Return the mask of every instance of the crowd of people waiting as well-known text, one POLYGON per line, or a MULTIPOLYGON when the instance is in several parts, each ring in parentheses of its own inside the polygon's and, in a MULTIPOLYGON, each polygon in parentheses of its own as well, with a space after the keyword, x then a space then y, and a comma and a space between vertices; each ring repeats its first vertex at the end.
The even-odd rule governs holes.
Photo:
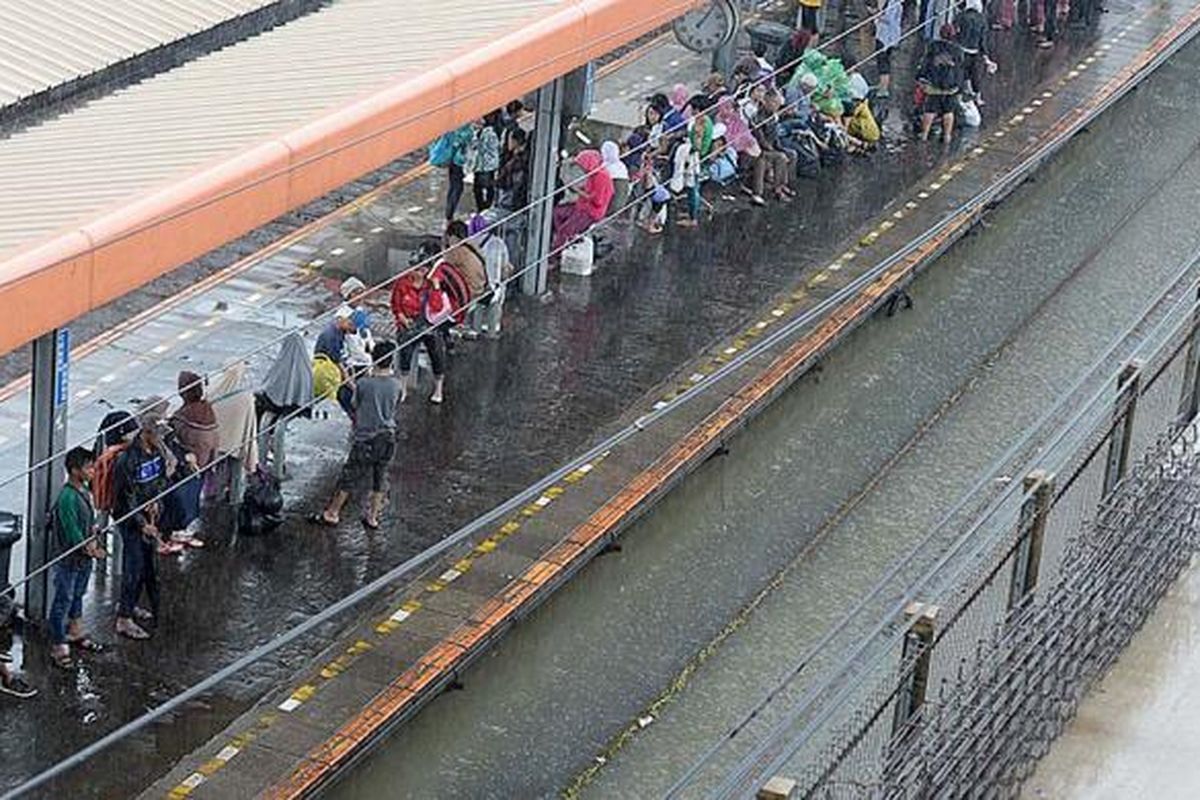
MULTIPOLYGON (((380 526, 388 466, 393 456, 397 409, 415 388, 415 366, 422 351, 434 378, 429 403, 443 403, 448 353, 456 337, 499 336, 505 291, 524 232, 530 169, 529 134, 521 126, 522 104, 515 102, 440 138, 430 149, 430 162, 448 173, 444 237, 419 247, 409 268, 393 282, 388 305, 392 338, 376 338, 364 282, 351 276, 338 287, 343 301, 316 339, 312 357, 299 334, 287 337, 258 392, 245 384, 245 363, 233 363, 210 383, 188 370, 178 374, 179 407, 158 396, 144 399, 134 413, 119 411, 106 416, 94 448, 75 447, 65 455, 66 481, 52 507, 51 526, 61 557, 54 565, 49 627, 53 664, 70 669, 78 656, 104 649, 83 630, 83 600, 95 561, 109 557, 101 531, 114 519, 121 544, 121 587, 114 630, 123 637, 144 641, 160 607, 156 558, 202 547, 201 503, 217 498, 239 503, 250 497, 246 483, 264 475, 259 452, 272 449, 261 436, 298 415, 310 417, 316 399, 333 400, 351 420, 350 450, 334 494, 312 522, 336 527, 355 483, 370 481, 361 523, 370 530, 380 526), (476 212, 465 222, 456 217, 470 175, 476 212)), ((877 85, 817 49, 819 0, 802 2, 797 28, 771 64, 760 55, 746 56, 727 77, 715 72, 695 92, 682 85, 648 98, 640 123, 622 139, 576 153, 560 175, 561 192, 553 214, 553 248, 556 253, 608 217, 630 218, 649 234, 662 233, 672 211, 680 227, 697 227, 703 216, 705 186, 736 187, 758 206, 795 197, 797 180, 849 155, 870 152, 880 141, 892 80, 892 56, 902 37, 903 0, 884 0, 872 7, 877 85)), ((966 0, 961 10, 947 0, 924 0, 918 13, 930 35, 916 78, 914 109, 921 140, 939 123, 948 140, 966 101, 980 107, 982 77, 996 69, 987 47, 988 30, 1010 29, 1016 22, 1014 0, 999 0, 989 22, 979 0, 966 0)), ((1028 22, 1045 47, 1054 40, 1057 17, 1090 22, 1099 9, 1096 0, 1030 2, 1028 22)), ((8 655, 0 651, 0 691, 19 697, 33 696, 37 690, 7 669, 8 655)))

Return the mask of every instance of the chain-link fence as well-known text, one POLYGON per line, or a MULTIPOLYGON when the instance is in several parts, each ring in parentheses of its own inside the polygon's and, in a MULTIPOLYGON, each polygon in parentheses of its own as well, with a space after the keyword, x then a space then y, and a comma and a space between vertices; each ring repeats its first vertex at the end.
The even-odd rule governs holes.
MULTIPOLYGON (((839 641, 842 662, 809 683, 775 726, 704 792, 719 797, 747 796, 776 774, 796 780, 796 797, 1013 797, 1090 688, 1111 666, 1200 545, 1200 430, 1197 425, 1200 304, 1191 278, 1166 291, 1157 304, 1028 439, 1014 445, 1007 464, 1021 469, 1007 485, 976 493, 959 504, 924 550, 934 566, 919 577, 879 589, 891 610, 851 646, 839 641)), ((695 789, 707 781, 694 777, 680 783, 695 789)))
POLYGON ((1128 363, 1115 382, 1115 400, 1099 403, 1061 438, 1061 447, 1040 461, 1059 466, 1029 473, 1020 492, 995 508, 976 535, 997 534, 1008 525, 1009 535, 986 536, 996 544, 957 571, 956 579, 940 591, 931 586, 925 602, 913 602, 873 661, 879 669, 856 689, 858 709, 834 731, 814 729, 808 735, 833 742, 798 775, 806 796, 1012 797, 1094 682, 1111 666, 1197 548, 1200 471, 1197 466, 1195 310, 1188 309, 1185 320, 1139 363, 1128 363))

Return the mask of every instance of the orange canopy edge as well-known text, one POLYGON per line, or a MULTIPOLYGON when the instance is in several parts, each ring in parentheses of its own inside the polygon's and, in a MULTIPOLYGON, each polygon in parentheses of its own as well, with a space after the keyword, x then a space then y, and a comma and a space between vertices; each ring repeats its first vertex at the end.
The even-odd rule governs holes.
POLYGON ((18 251, 0 263, 0 308, 5 316, 0 331, 0 354, 8 353, 35 338, 142 287, 179 266, 397 158, 428 143, 432 139, 656 29, 697 4, 694 0, 564 0, 556 11, 497 40, 460 55, 420 76, 403 80, 296 129, 151 192, 18 251))

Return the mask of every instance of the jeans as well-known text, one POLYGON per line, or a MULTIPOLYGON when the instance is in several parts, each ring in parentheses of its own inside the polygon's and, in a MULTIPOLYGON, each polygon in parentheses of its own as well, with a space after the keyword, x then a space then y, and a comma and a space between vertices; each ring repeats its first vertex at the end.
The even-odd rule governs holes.
POLYGON ((477 211, 481 212, 493 206, 496 200, 495 171, 475 171, 474 176, 473 192, 477 211))
POLYGON ((86 592, 92 571, 92 560, 75 554, 54 565, 53 580, 53 589, 54 595, 49 614, 49 624, 52 643, 63 644, 67 642, 67 621, 80 619, 82 615, 82 600, 86 592))
POLYGON ((424 341, 434 377, 442 377, 445 373, 446 351, 445 335, 444 329, 440 326, 428 330, 421 336, 400 349, 399 360, 400 371, 402 375, 406 375, 410 372, 417 348, 424 341))
POLYGON ((448 169, 448 191, 446 204, 445 217, 448 222, 454 219, 464 191, 464 183, 465 177, 463 168, 459 165, 451 164, 448 169))
POLYGON ((122 558, 122 590, 117 612, 118 617, 131 617, 144 588, 150 604, 151 613, 157 614, 160 601, 156 567, 156 546, 153 540, 147 540, 135 526, 123 523, 120 527, 123 547, 122 558))

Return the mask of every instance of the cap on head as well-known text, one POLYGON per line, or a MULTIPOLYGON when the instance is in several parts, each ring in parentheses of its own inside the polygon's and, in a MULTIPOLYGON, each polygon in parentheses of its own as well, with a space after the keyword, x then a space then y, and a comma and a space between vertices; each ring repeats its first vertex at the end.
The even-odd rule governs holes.
POLYGON ((348 300, 352 297, 365 291, 366 287, 362 280, 356 277, 352 276, 345 279, 341 284, 339 288, 339 293, 343 299, 348 300))
POLYGON ((349 305, 343 304, 336 309, 334 316, 335 320, 340 321, 350 320, 353 318, 354 310, 349 305))
POLYGON ((164 421, 167 409, 167 402, 160 396, 154 395, 145 399, 139 404, 136 415, 140 430, 156 430, 164 421))

